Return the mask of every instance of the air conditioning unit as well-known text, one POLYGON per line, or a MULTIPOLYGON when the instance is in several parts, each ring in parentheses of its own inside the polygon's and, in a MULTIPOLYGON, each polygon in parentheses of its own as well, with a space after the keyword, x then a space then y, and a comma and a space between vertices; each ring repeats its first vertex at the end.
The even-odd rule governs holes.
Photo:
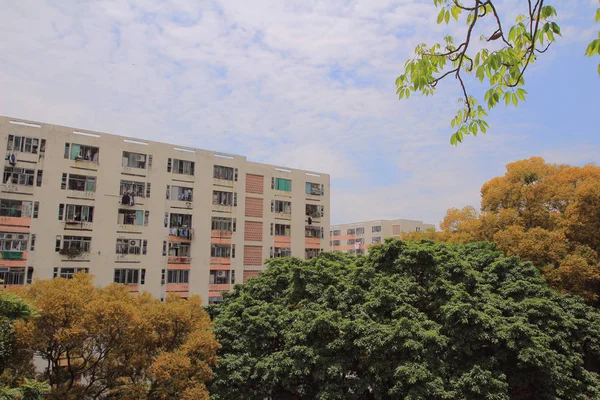
POLYGON ((18 235, 17 234, 17 239, 21 240, 25 240, 27 239, 26 235, 22 234, 18 235))
POLYGON ((146 158, 145 155, 136 155, 136 161, 139 161, 144 162, 146 158))
POLYGON ((132 246, 136 246, 138 244, 137 241, 138 240, 130 240, 130 243, 128 243, 132 246))
POLYGON ((6 234, 5 240, 6 239, 13 239, 13 234, 6 234))
POLYGON ((217 277, 226 277, 226 271, 217 271, 217 277))

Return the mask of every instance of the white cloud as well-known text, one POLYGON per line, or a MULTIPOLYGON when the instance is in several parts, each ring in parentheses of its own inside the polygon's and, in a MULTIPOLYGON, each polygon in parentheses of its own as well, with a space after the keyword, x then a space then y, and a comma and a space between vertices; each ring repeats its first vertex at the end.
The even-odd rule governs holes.
MULTIPOLYGON (((109 0, 89 2, 64 1, 53 4, 24 0, 0 4, 0 114, 247 155, 249 159, 330 173, 332 177, 332 222, 388 217, 421 218, 437 224, 447 207, 478 203, 478 189, 485 180, 503 171, 505 163, 529 154, 518 147, 522 143, 513 137, 514 124, 498 123, 492 134, 454 148, 448 145, 449 123, 459 95, 453 82, 446 83, 434 98, 398 102, 392 83, 418 42, 432 43, 449 28, 435 24, 435 9, 430 0, 312 1, 256 0, 251 3, 240 1, 141 1, 109 0)), ((465 29, 452 26, 453 33, 465 29)))

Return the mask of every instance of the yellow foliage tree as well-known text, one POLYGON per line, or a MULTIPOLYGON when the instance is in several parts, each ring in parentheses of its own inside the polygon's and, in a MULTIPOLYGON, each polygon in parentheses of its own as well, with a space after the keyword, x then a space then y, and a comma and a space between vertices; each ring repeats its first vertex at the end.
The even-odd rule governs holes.
POLYGON ((510 163, 504 176, 494 178, 482 186, 481 213, 469 206, 459 209, 450 208, 440 226, 442 232, 414 233, 404 238, 410 240, 425 238, 446 242, 457 242, 461 243, 484 240, 494 242, 509 255, 515 255, 532 262, 542 270, 546 278, 557 290, 582 296, 587 302, 598 305, 600 284, 600 178, 600 167, 591 164, 581 167, 546 163, 540 156, 510 163))
POLYGON ((49 381, 52 390, 51 397, 65 399, 109 398, 114 399, 208 399, 205 383, 211 378, 212 368, 217 361, 216 352, 219 346, 212 332, 210 319, 197 296, 186 301, 172 296, 163 303, 147 294, 132 296, 124 286, 113 284, 103 288, 93 287, 91 275, 80 273, 69 279, 60 279, 37 281, 21 292, 38 310, 39 318, 20 323, 16 328, 23 342, 27 344, 46 361, 45 379, 49 381))

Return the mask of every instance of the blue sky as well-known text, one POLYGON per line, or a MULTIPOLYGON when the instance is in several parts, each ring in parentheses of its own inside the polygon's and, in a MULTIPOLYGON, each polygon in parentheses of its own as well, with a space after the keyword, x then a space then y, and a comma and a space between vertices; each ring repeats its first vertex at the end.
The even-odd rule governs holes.
MULTIPOLYGON (((4 115, 245 155, 251 160, 331 173, 332 223, 381 218, 411 218, 438 224, 449 207, 479 206, 479 189, 484 182, 503 173, 506 163, 532 156, 543 156, 547 161, 574 164, 597 162, 600 151, 600 79, 596 72, 598 60, 582 56, 587 42, 591 41, 600 27, 592 22, 597 0, 554 0, 564 37, 530 69, 527 79, 528 101, 519 107, 496 108, 488 120, 492 129, 484 136, 469 138, 457 148, 449 145, 450 123, 460 92, 453 80, 442 83, 435 97, 397 101, 393 82, 417 43, 433 43, 448 33, 461 33, 463 26, 436 26, 436 12, 432 0, 308 1, 204 1, 114 0, 45 2, 0 0, 0 114, 4 115)), ((502 15, 510 19, 523 3, 519 0, 499 0, 502 15)))

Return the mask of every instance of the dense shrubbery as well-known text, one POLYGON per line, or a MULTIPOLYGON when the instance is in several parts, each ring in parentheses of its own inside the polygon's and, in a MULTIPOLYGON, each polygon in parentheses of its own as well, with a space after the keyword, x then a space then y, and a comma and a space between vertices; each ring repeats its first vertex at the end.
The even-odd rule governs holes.
POLYGON ((354 257, 343 254, 325 254, 309 261, 294 259, 274 259, 261 276, 235 288, 223 303, 212 309, 216 335, 222 346, 221 359, 210 391, 215 399, 279 399, 302 398, 339 399, 386 399, 397 398, 420 399, 584 399, 600 397, 600 379, 596 373, 600 352, 600 315, 577 297, 559 295, 543 280, 537 268, 514 257, 505 257, 490 244, 445 245, 432 242, 408 243, 392 240, 373 248, 367 257, 354 257))

